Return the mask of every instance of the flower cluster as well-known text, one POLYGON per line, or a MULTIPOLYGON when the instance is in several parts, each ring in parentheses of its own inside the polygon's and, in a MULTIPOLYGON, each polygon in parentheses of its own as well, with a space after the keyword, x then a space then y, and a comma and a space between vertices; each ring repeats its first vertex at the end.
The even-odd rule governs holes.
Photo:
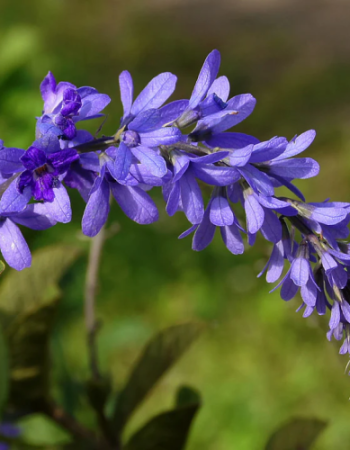
POLYGON ((91 238, 100 231, 107 219, 113 197, 127 217, 140 224, 150 224, 158 219, 157 207, 147 192, 156 185, 162 188, 167 213, 171 216, 179 211, 183 211, 191 225, 179 238, 193 233, 192 248, 199 251, 209 246, 218 227, 227 249, 235 255, 244 253, 244 235, 252 246, 259 231, 274 246, 265 270, 268 283, 278 282, 287 263, 287 271, 275 289, 281 286, 281 298, 291 300, 300 289, 303 315, 331 313, 329 337, 345 338, 340 353, 350 353, 350 284, 349 280, 350 250, 344 240, 348 234, 350 204, 337 202, 307 203, 302 193, 293 184, 294 179, 305 179, 316 176, 319 171, 319 163, 308 157, 296 157, 310 146, 316 135, 312 129, 290 139, 275 137, 262 142, 255 137, 237 132, 228 131, 249 116, 254 109, 257 100, 250 94, 230 95, 229 80, 224 76, 218 76, 221 55, 215 49, 206 58, 189 100, 178 100, 165 104, 175 89, 177 77, 167 72, 154 77, 134 100, 132 76, 126 70, 120 74, 119 81, 123 113, 118 130, 113 136, 95 138, 82 127, 83 121, 100 117, 111 98, 90 87, 79 88, 68 82, 58 83, 50 72, 41 83, 41 92, 44 103, 43 112, 36 122, 36 138, 27 150, 0 147, 0 248, 4 258, 11 267, 20 270, 30 265, 32 255, 17 225, 22 225, 38 230, 71 221, 70 199, 65 186, 78 190, 86 204, 82 220, 82 232, 91 238), (276 196, 275 189, 281 186, 287 187, 294 198, 276 196), (205 204, 199 182, 212 188, 209 201, 205 204))

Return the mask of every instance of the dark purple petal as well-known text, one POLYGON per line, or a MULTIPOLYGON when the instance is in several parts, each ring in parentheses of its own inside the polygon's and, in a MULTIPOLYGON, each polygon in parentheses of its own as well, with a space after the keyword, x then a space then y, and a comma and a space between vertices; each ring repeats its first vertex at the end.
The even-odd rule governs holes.
POLYGON ((214 225, 222 227, 223 226, 228 226, 233 224, 234 220, 234 216, 228 201, 227 199, 220 195, 216 195, 212 200, 210 206, 210 220, 214 225))
POLYGON ((119 76, 119 82, 121 99, 123 107, 123 116, 124 118, 130 114, 132 104, 133 100, 133 83, 132 78, 129 72, 125 70, 119 76))
POLYGON ((55 170, 55 175, 63 174, 67 171, 71 163, 79 159, 79 155, 75 149, 66 149, 56 153, 52 153, 47 155, 47 159, 55 170))
POLYGON ((110 183, 112 193, 115 199, 123 211, 130 219, 140 224, 149 224, 158 220, 158 211, 155 204, 148 194, 138 187, 132 187, 119 185, 118 183, 110 183))
POLYGON ((298 291, 298 286, 294 284, 292 280, 288 276, 283 283, 280 293, 282 299, 286 301, 292 300, 298 291))
POLYGON ((84 169, 96 172, 100 172, 100 165, 99 158, 97 154, 93 152, 89 152, 91 153, 87 153, 81 154, 79 156, 79 161, 81 165, 84 169))
POLYGON ((300 190, 291 183, 282 177, 279 176, 274 174, 269 174, 270 177, 270 175, 272 176, 271 178, 272 182, 274 179, 278 181, 278 186, 282 185, 286 187, 298 197, 302 200, 305 201, 305 198, 300 190))
POLYGON ((12 174, 21 170, 23 170, 23 165, 21 159, 25 153, 25 151, 21 149, 15 148, 4 148, 0 150, 0 173, 5 174, 12 174))
POLYGON ((90 237, 97 235, 100 230, 105 223, 107 219, 109 212, 110 207, 109 204, 109 196, 110 190, 108 182, 106 180, 102 180, 100 187, 91 194, 86 206, 82 220, 82 230, 84 234, 90 237))
POLYGON ((222 101, 226 102, 228 98, 230 90, 230 86, 229 81, 226 76, 221 76, 214 80, 206 95, 209 96, 212 94, 216 94, 222 101))
POLYGON ((176 76, 168 72, 159 75, 152 79, 148 84, 141 92, 135 100, 133 104, 131 109, 131 113, 135 116, 141 112, 147 109, 158 108, 171 96, 175 89, 177 78, 176 76))
POLYGON ((30 147, 23 155, 20 159, 22 162, 25 168, 32 171, 44 165, 45 165, 47 158, 46 159, 46 154, 44 151, 34 147, 30 147))
POLYGON ((182 203, 184 211, 188 220, 193 224, 200 223, 202 220, 204 212, 204 207, 203 203, 202 194, 197 182, 191 169, 189 169, 183 176, 180 180, 181 196, 182 203))
POLYGON ((187 230, 182 233, 178 238, 178 239, 182 239, 186 237, 190 234, 197 229, 198 225, 199 224, 196 224, 194 225, 187 230))
POLYGON ((82 101, 80 96, 76 90, 74 89, 66 89, 63 94, 63 101, 62 108, 60 112, 62 116, 77 115, 79 110, 80 109, 82 105, 82 101))
POLYGON ((24 170, 26 171, 22 172, 18 179, 17 185, 17 189, 21 195, 27 187, 31 187, 31 193, 34 191, 35 185, 34 181, 33 172, 29 170, 24 170))
POLYGON ((64 178, 64 182, 69 188, 77 189, 80 194, 86 203, 89 198, 89 194, 94 183, 96 177, 95 173, 85 169, 80 165, 79 161, 73 163, 71 167, 68 171, 64 178))
POLYGON ((230 226, 221 227, 220 230, 222 238, 226 246, 230 252, 236 255, 241 254, 243 254, 244 250, 244 246, 242 238, 240 234, 239 230, 235 224, 233 224, 230 226))
POLYGON ((191 96, 189 104, 189 108, 193 109, 204 99, 211 85, 214 81, 216 77, 219 70, 221 57, 218 50, 213 50, 207 57, 202 67, 195 85, 193 90, 191 96))
POLYGON ((31 254, 28 246, 19 228, 8 218, 0 221, 0 249, 5 260, 9 266, 17 270, 21 270, 30 266, 31 264, 31 254))
POLYGON ((155 147, 159 145, 170 145, 175 143, 181 140, 181 132, 178 128, 172 127, 165 128, 161 128, 155 131, 150 132, 146 133, 140 133, 141 144, 147 147, 155 147))
POLYGON ((189 153, 188 157, 193 163, 198 164, 204 164, 215 163, 220 161, 227 157, 230 153, 229 151, 218 151, 213 153, 202 156, 191 156, 189 153))
POLYGON ((205 138, 205 143, 211 147, 230 148, 237 149, 245 147, 251 144, 255 145, 259 143, 259 140, 252 136, 247 135, 242 133, 230 132, 220 133, 211 135, 205 138))
POLYGON ((53 202, 54 198, 54 193, 53 189, 55 181, 53 176, 49 173, 45 173, 35 180, 34 181, 33 195, 36 200, 43 200, 49 202, 53 202))

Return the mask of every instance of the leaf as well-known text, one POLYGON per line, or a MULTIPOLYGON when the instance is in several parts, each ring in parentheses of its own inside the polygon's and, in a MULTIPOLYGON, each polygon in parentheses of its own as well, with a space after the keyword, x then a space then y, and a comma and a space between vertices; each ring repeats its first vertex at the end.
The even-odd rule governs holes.
POLYGON ((5 342, 2 331, 0 329, 0 415, 3 410, 6 401, 8 396, 9 380, 9 376, 8 359, 6 343, 5 342))
POLYGON ((317 419, 295 418, 278 429, 270 438, 264 450, 309 450, 316 439, 326 426, 327 422, 317 419))
POLYGON ((0 318, 8 344, 10 359, 10 374, 11 386, 9 403, 14 407, 21 409, 35 408, 41 402, 48 392, 49 386, 49 340, 60 295, 60 291, 57 283, 64 272, 77 257, 79 253, 77 249, 63 246, 45 247, 34 254, 32 267, 22 272, 10 271, 0 287, 0 318))
POLYGON ((122 450, 183 450, 185 446, 189 432, 191 424, 195 416, 200 405, 200 401, 199 394, 191 388, 186 387, 180 389, 177 396, 177 404, 182 403, 184 406, 179 406, 173 410, 165 412, 154 417, 138 431, 134 434, 126 445, 122 450))
POLYGON ((1 260, 0 261, 0 275, 4 272, 5 268, 6 267, 4 262, 1 260))
POLYGON ((120 432, 133 412, 163 375, 181 356, 199 335, 203 327, 200 323, 187 323, 168 328, 158 334, 150 340, 136 364, 124 388, 119 395, 116 405, 112 420, 117 431, 120 432))
POLYGON ((14 270, 9 272, 0 285, 0 311, 10 317, 16 316, 20 313, 35 309, 41 304, 50 303, 53 298, 57 298, 57 283, 69 266, 75 261, 79 254, 79 249, 69 246, 49 246, 37 251, 33 255, 32 266, 24 271, 18 272, 14 270))

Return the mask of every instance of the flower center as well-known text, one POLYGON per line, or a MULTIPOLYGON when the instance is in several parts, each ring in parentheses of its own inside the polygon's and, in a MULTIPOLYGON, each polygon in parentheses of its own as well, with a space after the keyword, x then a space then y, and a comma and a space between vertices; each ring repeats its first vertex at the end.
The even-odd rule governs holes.
POLYGON ((129 147, 135 147, 140 144, 141 141, 140 138, 139 134, 137 132, 130 130, 128 130, 123 133, 121 137, 122 141, 129 147))

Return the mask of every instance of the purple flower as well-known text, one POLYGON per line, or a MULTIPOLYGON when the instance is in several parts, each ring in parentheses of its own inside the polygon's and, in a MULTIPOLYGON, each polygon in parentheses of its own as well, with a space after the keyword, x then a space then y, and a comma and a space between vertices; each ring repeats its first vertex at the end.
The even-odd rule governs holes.
MULTIPOLYGON (((20 433, 21 433, 19 428, 15 425, 9 422, 3 422, 1 423, 0 424, 0 435, 1 435, 5 437, 14 439, 18 437, 19 437, 20 433)), ((10 449, 10 445, 6 443, 2 442, 0 442, 0 450, 8 450, 10 449)))
POLYGON ((61 150, 54 153, 46 153, 42 150, 32 146, 24 154, 20 159, 26 170, 21 173, 18 182, 18 189, 21 194, 26 187, 30 187, 32 194, 36 200, 41 200, 53 202, 55 196, 53 188, 58 186, 59 181, 58 177, 66 172, 73 161, 77 160, 79 156, 74 149, 61 150))
POLYGON ((37 136, 39 137, 48 133, 54 134, 68 140, 73 139, 76 135, 76 128, 75 124, 79 121, 101 117, 100 112, 109 104, 110 99, 107 95, 98 93, 96 89, 89 87, 76 88, 73 84, 66 82, 61 82, 57 84, 53 75, 50 71, 42 82, 40 87, 44 105, 43 116, 37 120, 37 136))

